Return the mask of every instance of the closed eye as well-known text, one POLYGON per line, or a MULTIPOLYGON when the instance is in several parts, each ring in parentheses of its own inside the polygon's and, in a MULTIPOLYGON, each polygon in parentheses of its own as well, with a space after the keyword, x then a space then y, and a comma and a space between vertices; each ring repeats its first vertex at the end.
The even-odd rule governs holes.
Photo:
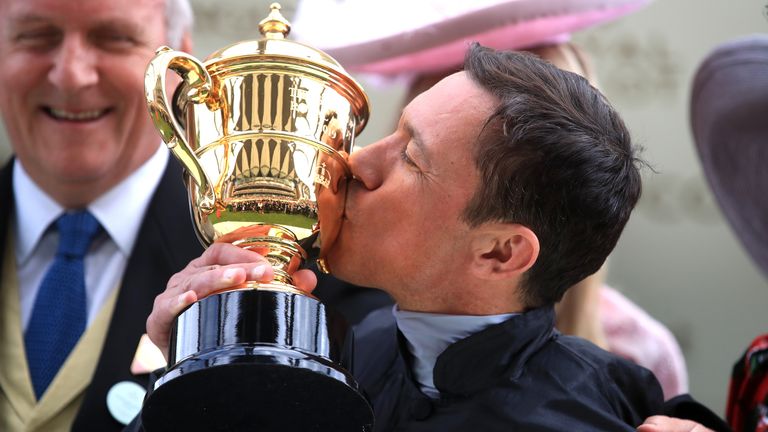
POLYGON ((128 33, 110 29, 98 29, 91 34, 91 38, 96 46, 106 49, 115 49, 113 50, 127 49, 137 45, 138 43, 135 37, 128 33))
POLYGON ((422 167, 417 164, 411 157, 408 153, 408 147, 404 147, 400 152, 400 156, 402 160, 409 168, 409 170, 415 173, 419 179, 424 179, 428 177, 428 173, 425 172, 422 167))
POLYGON ((418 167, 410 156, 408 155, 407 151, 407 147, 405 147, 401 150, 400 155, 402 160, 408 165, 418 168, 418 167))
POLYGON ((42 28, 33 30, 21 31, 13 37, 14 42, 19 46, 35 50, 41 50, 53 47, 59 44, 62 38, 62 33, 56 29, 52 28, 42 28))

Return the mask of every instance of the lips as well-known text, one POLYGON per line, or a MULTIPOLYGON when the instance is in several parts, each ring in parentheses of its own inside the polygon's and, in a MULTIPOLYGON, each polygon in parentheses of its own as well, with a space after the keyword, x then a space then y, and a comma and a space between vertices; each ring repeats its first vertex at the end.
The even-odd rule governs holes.
POLYGON ((54 119, 62 121, 81 122, 87 122, 97 120, 103 117, 109 113, 112 109, 82 110, 77 111, 50 107, 44 107, 43 109, 47 115, 54 119))

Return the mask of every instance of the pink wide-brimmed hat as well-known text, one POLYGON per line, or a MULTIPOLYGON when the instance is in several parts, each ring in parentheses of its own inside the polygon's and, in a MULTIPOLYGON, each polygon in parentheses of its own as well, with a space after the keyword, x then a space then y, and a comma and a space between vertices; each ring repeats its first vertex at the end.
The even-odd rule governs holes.
POLYGON ((691 100, 691 122, 696 148, 700 157, 704 173, 725 216, 748 252, 764 273, 768 277, 768 35, 755 35, 720 45, 707 55, 697 70, 693 84, 691 100))
POLYGON ((325 51, 339 61, 347 70, 385 75, 439 71, 462 64, 468 43, 475 42, 498 49, 520 49, 542 44, 567 40, 573 32, 626 15, 648 4, 650 0, 398 0, 381 1, 360 0, 304 0, 299 3, 293 22, 295 38, 325 51))

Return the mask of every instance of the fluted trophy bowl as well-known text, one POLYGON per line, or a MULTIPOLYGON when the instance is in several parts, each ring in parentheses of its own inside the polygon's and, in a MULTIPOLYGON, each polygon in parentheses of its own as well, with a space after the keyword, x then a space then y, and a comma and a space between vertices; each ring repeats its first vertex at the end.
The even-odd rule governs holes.
POLYGON ((262 253, 274 267, 275 277, 272 283, 248 282, 197 301, 177 317, 172 328, 168 366, 146 397, 141 420, 147 430, 251 430, 368 431, 372 426, 372 413, 351 375, 351 335, 344 320, 311 295, 300 291, 292 283, 292 273, 302 265, 310 248, 319 251, 318 267, 327 272, 323 257, 336 239, 343 211, 349 169, 346 161, 356 136, 366 124, 370 107, 365 92, 334 59, 311 47, 286 39, 290 26, 273 3, 270 15, 259 23, 262 39, 235 43, 216 52, 202 62, 188 54, 161 47, 147 67, 145 87, 150 116, 168 147, 184 167, 192 217, 198 238, 206 247, 220 240, 262 253), (169 70, 179 75, 183 80, 169 100, 166 80, 169 70))

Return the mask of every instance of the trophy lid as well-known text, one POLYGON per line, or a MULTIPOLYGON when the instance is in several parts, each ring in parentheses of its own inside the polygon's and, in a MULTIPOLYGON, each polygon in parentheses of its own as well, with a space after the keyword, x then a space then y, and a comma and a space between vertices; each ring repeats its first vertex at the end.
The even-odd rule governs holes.
POLYGON ((259 29, 263 37, 258 40, 242 41, 222 48, 208 56, 204 63, 211 76, 231 70, 237 70, 239 66, 246 64, 252 65, 256 62, 261 62, 267 67, 286 69, 294 69, 298 75, 311 75, 323 81, 328 82, 331 87, 342 91, 355 108, 358 119, 358 133, 363 129, 368 120, 370 103, 366 94, 362 88, 333 57, 320 50, 286 38, 292 27, 280 12, 281 7, 279 3, 271 3, 269 15, 259 23, 259 29))

